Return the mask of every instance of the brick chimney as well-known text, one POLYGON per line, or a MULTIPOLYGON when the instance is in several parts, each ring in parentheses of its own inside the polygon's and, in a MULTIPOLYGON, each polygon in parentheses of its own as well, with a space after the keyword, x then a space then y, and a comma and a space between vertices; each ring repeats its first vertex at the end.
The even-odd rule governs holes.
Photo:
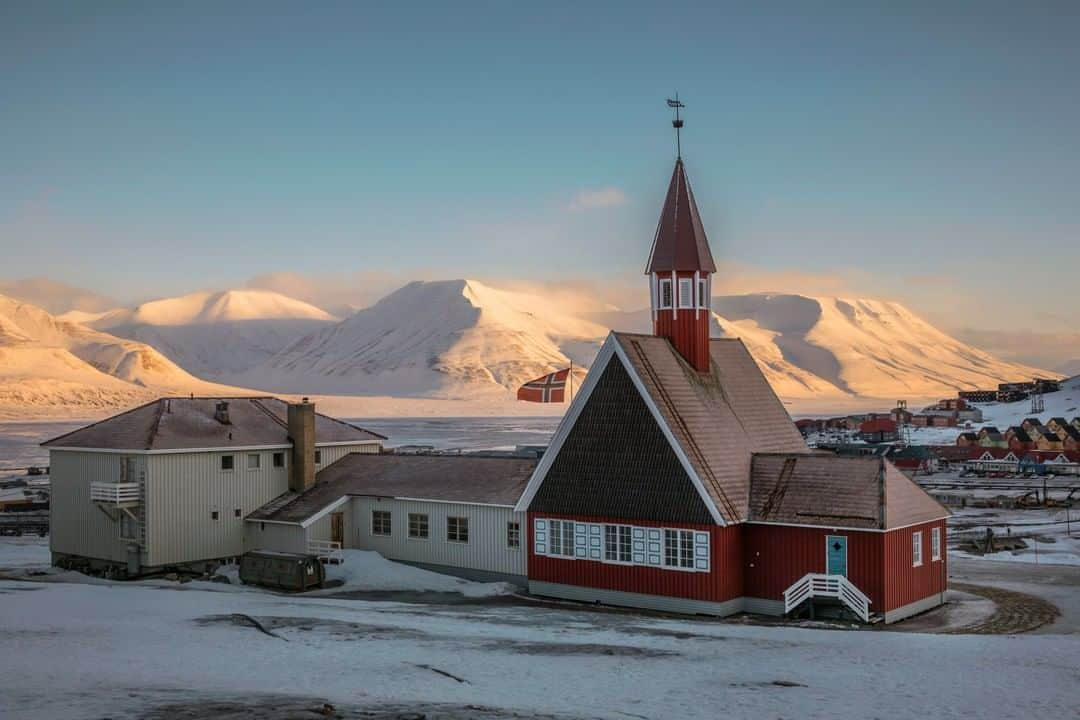
POLYGON ((315 405, 305 397, 301 402, 288 404, 287 421, 289 438, 293 445, 292 458, 289 475, 289 490, 296 492, 302 492, 314 486, 315 482, 315 405))

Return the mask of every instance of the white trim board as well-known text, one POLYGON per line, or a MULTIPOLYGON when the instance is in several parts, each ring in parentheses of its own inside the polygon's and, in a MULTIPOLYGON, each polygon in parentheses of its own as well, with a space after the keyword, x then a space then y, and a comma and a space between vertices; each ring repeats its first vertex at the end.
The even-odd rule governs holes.
POLYGON ((314 514, 305 520, 298 524, 305 529, 309 527, 318 520, 347 503, 352 497, 348 495, 345 495, 330 503, 314 514))
POLYGON ((609 333, 591 366, 585 380, 557 428, 547 449, 542 456, 523 493, 514 507, 516 512, 527 512, 528 508, 542 484, 543 480, 561 449, 581 412, 599 380, 600 375, 614 353, 613 347, 616 342, 613 333, 609 333))
POLYGON ((676 455, 713 519, 720 526, 728 525, 712 499, 706 491, 701 479, 673 434, 617 340, 614 333, 610 333, 593 363, 581 390, 560 424, 548 448, 534 472, 525 490, 514 509, 519 512, 526 512, 582 411, 612 357, 617 357, 676 455))
POLYGON ((680 445, 675 438, 670 428, 627 357, 619 344, 612 338, 615 347, 615 351, 634 384, 675 453, 686 471, 699 495, 717 524, 724 527, 728 524, 720 513, 711 496, 706 492, 703 482, 680 445))

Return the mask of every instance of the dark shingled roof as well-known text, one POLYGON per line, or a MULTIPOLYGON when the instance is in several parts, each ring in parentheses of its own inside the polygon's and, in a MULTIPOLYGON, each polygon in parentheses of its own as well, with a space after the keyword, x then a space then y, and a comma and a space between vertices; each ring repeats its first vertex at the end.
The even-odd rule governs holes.
POLYGON ((737 339, 710 339, 710 372, 698 373, 666 339, 648 335, 614 333, 614 337, 625 353, 647 392, 726 522, 738 522, 747 518, 750 478, 751 454, 755 452, 808 452, 805 441, 743 343, 737 339))
MULTIPOLYGON (((283 445, 290 445, 287 432, 287 402, 275 397, 176 397, 159 399, 42 443, 43 447, 69 447, 91 449, 146 450, 172 450, 283 445), (215 407, 220 400, 228 402, 229 425, 215 420, 215 407)), ((382 436, 316 412, 315 436, 317 444, 386 440, 382 436)))
POLYGON ((890 463, 879 457, 846 457, 812 454, 785 454, 754 454, 751 478, 750 520, 785 524, 830 526, 863 529, 891 529, 944 518, 949 514, 944 508, 890 463))
POLYGON ((364 454, 351 453, 318 473, 315 486, 302 493, 288 492, 248 515, 247 520, 301 523, 340 498, 351 495, 407 498, 456 502, 512 506, 521 495, 537 463, 536 459, 474 456, 364 454))
POLYGON ((530 505, 533 512, 711 524, 714 520, 687 473, 619 359, 612 355, 606 367, 593 369, 602 374, 530 505))
POLYGON ((664 273, 675 271, 701 271, 712 273, 716 270, 700 216, 686 176, 682 160, 680 157, 676 163, 660 218, 646 270, 646 274, 657 272, 664 273))

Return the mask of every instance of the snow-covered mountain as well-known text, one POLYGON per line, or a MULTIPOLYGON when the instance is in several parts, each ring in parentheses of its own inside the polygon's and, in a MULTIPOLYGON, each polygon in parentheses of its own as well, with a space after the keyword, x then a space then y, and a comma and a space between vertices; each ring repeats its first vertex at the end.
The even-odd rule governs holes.
POLYGON ((152 346, 189 371, 199 376, 228 382, 237 374, 261 363, 305 335, 334 324, 337 318, 314 306, 278 293, 262 290, 231 290, 219 292, 203 292, 144 303, 132 309, 118 309, 100 313, 74 312, 63 315, 61 319, 79 323, 152 346))
POLYGON ((78 324, 60 320, 38 307, 0 295, 0 416, 28 417, 52 414, 85 415, 129 405, 166 393, 218 394, 237 390, 203 381, 191 375, 153 348, 145 344, 119 338, 78 324))
POLYGON ((742 337, 779 394, 786 399, 858 398, 917 399, 953 396, 958 389, 993 388, 1000 382, 1023 380, 1036 376, 1059 377, 1056 373, 1002 360, 961 342, 939 330, 899 303, 877 300, 789 295, 756 294, 713 298, 713 308, 724 334, 742 337))
MULTIPOLYGON (((410 283, 342 322, 318 308, 274 292, 253 290, 201 293, 105 312, 71 312, 59 318, 10 300, 0 308, 0 378, 7 393, 100 396, 191 386, 198 376, 279 393, 510 401, 521 383, 574 362, 578 384, 609 329, 650 332, 650 311, 583 313, 581 307, 603 307, 574 296, 499 289, 473 279, 410 283)), ((946 335, 898 303, 875 300, 769 294, 714 297, 714 336, 741 337, 776 390, 794 411, 889 406, 899 398, 915 403, 953 395, 956 390, 1056 374, 1002 360, 946 335)))
MULTIPOLYGON (((241 384, 288 392, 446 397, 472 397, 482 393, 509 394, 524 381, 566 365, 571 358, 581 370, 589 364, 609 328, 649 333, 651 323, 649 311, 578 314, 555 298, 497 289, 473 280, 411 283, 339 324, 306 337, 259 366, 235 378, 241 384)), ((741 337, 782 399, 848 405, 857 400, 890 404, 901 398, 915 402, 954 395, 956 390, 994 386, 998 383, 1054 373, 1001 360, 946 335, 898 303, 874 300, 758 294, 714 298, 714 336, 741 337)))
POLYGON ((416 397, 469 398, 480 396, 508 397, 524 382, 575 361, 578 381, 583 377, 585 364, 593 359, 607 328, 573 315, 555 299, 529 293, 496 289, 475 280, 412 282, 342 322, 307 336, 236 380, 283 392, 390 395, 416 397))

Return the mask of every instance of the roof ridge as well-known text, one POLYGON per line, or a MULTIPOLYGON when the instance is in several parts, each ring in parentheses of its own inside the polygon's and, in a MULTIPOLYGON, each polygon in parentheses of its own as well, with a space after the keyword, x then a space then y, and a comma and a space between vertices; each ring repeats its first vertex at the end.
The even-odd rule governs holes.
POLYGON ((259 401, 263 398, 255 398, 250 401, 275 422, 287 430, 288 430, 288 423, 282 420, 259 401))
POLYGON ((384 440, 388 440, 390 438, 360 427, 341 419, 322 413, 316 412, 315 414, 323 417, 352 429, 367 433, 377 438, 384 440))
POLYGON ((105 422, 124 416, 145 408, 159 401, 162 398, 157 398, 128 409, 117 414, 106 417, 102 419, 80 427, 44 441, 38 447, 44 446, 72 435, 78 432, 100 425, 105 422))
POLYGON ((153 446, 164 411, 166 405, 171 399, 164 400, 159 398, 157 402, 157 409, 148 434, 146 446, 150 450, 153 446))

